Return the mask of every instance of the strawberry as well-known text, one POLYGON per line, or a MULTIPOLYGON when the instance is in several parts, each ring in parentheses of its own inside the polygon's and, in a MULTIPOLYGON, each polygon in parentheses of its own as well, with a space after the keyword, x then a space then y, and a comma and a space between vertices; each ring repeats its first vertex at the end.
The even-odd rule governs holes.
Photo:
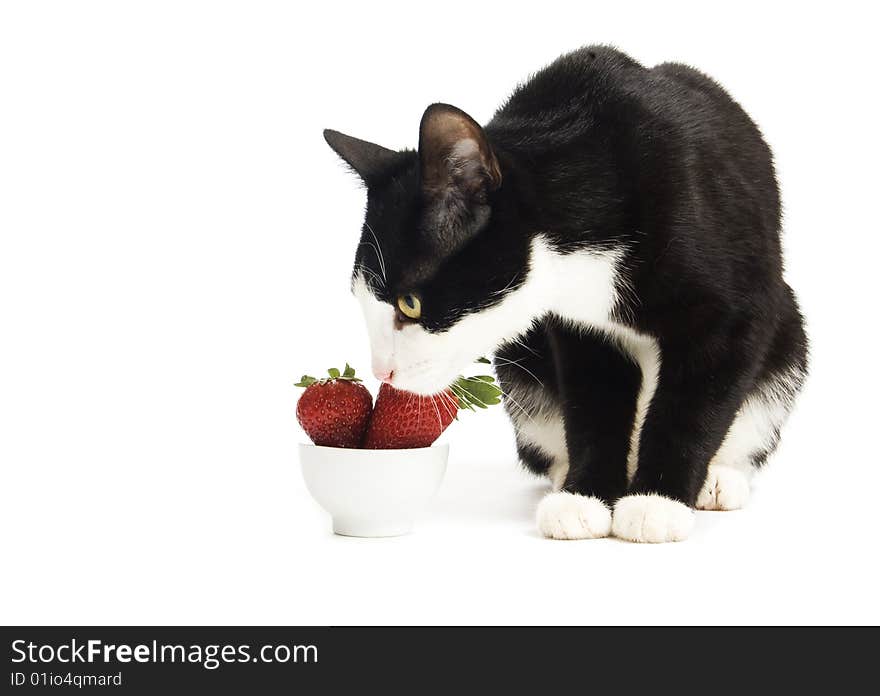
POLYGON ((349 448, 356 448, 360 446, 371 414, 372 396, 355 375, 355 370, 346 364, 344 372, 331 368, 328 372, 329 378, 318 380, 305 374, 296 386, 306 387, 297 404, 297 420, 315 445, 349 448))
POLYGON ((455 418, 458 410, 458 402, 450 389, 430 397, 395 389, 389 384, 383 383, 380 388, 363 446, 368 449, 396 449, 426 447, 433 443, 455 418))
POLYGON ((499 402, 501 393, 490 376, 468 378, 460 378, 450 387, 438 394, 425 396, 395 389, 389 384, 383 382, 379 392, 364 442, 364 447, 368 449, 396 449, 429 447, 456 417, 459 409, 485 408, 499 402))

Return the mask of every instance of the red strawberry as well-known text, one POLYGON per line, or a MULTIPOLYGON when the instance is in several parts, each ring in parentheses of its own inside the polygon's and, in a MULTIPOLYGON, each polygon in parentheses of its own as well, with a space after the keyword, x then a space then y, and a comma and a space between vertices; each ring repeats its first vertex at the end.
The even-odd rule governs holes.
POLYGON ((458 410, 458 403, 450 389, 432 397, 419 395, 396 389, 389 384, 383 383, 380 388, 364 443, 364 447, 370 449, 395 449, 427 447, 432 444, 454 419, 458 410))
POLYGON ((461 378, 449 388, 432 396, 424 396, 396 389, 387 383, 382 384, 375 404, 363 446, 369 449, 396 449, 429 447, 456 417, 460 407, 472 410, 476 407, 483 408, 499 402, 500 392, 491 376, 469 378, 461 378))
POLYGON ((321 380, 305 375, 297 385, 306 388, 297 405, 297 419, 311 440, 317 445, 348 448, 356 448, 360 446, 369 420, 372 406, 372 398, 369 392, 355 376, 355 372, 347 363, 343 373, 334 368, 328 370, 329 377, 321 380))

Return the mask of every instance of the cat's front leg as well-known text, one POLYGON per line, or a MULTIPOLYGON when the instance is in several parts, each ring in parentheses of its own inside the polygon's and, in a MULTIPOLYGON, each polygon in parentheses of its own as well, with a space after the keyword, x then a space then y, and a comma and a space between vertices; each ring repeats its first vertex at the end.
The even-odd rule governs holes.
POLYGON ((691 533, 694 523, 693 509, 706 478, 709 463, 730 427, 743 400, 749 382, 748 347, 732 339, 730 332, 718 333, 699 341, 661 344, 658 381, 638 438, 637 467, 626 494, 615 503, 613 518, 613 535, 635 542, 663 542, 684 540, 691 533))
POLYGON ((537 526, 544 536, 557 539, 584 539, 608 536, 612 529, 611 505, 626 490, 626 461, 640 380, 639 370, 629 357, 603 338, 557 326, 550 331, 550 342, 556 366, 568 464, 558 490, 548 494, 537 508, 537 526))

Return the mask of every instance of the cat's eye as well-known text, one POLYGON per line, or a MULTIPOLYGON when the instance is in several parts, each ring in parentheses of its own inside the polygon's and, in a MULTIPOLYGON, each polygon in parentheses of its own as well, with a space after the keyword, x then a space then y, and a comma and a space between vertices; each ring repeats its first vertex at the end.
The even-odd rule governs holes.
POLYGON ((397 301, 397 306, 401 313, 406 317, 413 320, 419 319, 421 315, 421 303, 418 296, 412 293, 398 296, 397 301))

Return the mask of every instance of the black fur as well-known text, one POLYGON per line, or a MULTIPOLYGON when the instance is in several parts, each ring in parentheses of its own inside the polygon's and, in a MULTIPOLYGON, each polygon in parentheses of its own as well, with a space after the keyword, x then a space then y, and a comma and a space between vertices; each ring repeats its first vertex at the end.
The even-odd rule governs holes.
MULTIPOLYGON (((746 397, 782 374, 796 375, 786 383, 792 398, 806 369, 807 343, 795 297, 782 278, 779 196, 770 152, 755 124, 716 82, 687 66, 666 63, 649 69, 612 48, 590 47, 565 55, 518 88, 483 130, 472 131, 486 151, 461 164, 443 146, 443 133, 421 134, 420 150, 384 155, 382 171, 367 171, 368 203, 364 232, 355 267, 381 274, 371 234, 375 234, 384 254, 384 286, 376 288, 377 297, 392 304, 398 294, 417 290, 425 299, 421 323, 427 331, 443 332, 465 315, 492 306, 525 281, 532 238, 543 233, 561 253, 604 248, 626 250, 623 265, 633 292, 615 320, 658 341, 662 355, 659 383, 641 433, 638 470, 628 485, 625 465, 641 377, 637 365, 603 334, 572 330, 552 316, 543 317, 522 341, 501 346, 496 366, 505 389, 515 390, 538 378, 563 412, 570 466, 564 489, 612 501, 626 492, 654 492, 693 505, 713 457, 746 397), (449 180, 426 186, 426 156, 450 164, 449 180), (425 138, 437 137, 439 155, 426 155, 425 138)), ((523 442, 519 454, 530 469, 545 471, 549 462, 542 452, 523 442)), ((362 166, 338 147, 333 147, 357 169, 362 166)))

